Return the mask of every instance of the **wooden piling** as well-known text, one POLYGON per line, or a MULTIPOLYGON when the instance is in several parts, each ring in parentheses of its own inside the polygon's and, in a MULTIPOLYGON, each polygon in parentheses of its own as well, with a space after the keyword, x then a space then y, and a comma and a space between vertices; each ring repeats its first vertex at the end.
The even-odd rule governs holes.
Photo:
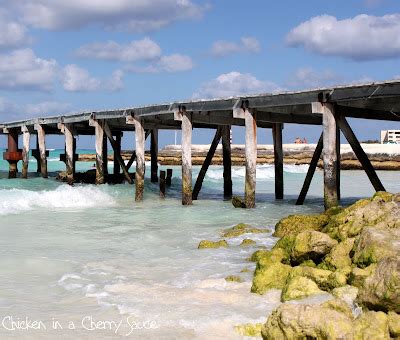
POLYGON ((160 172, 159 181, 159 185, 160 189, 159 194, 161 198, 165 198, 166 180, 166 172, 162 170, 160 172))
POLYGON ((338 205, 337 178, 337 146, 336 142, 337 132, 334 105, 330 103, 323 103, 322 112, 323 110, 323 151, 324 173, 324 202, 325 210, 338 205))
POLYGON ((231 126, 227 125, 222 127, 222 132, 221 130, 222 138, 223 164, 224 191, 224 198, 228 198, 232 197, 232 170, 231 147, 231 126))
POLYGON ((181 127, 182 131, 182 141, 181 145, 182 151, 182 205, 192 205, 192 159, 191 155, 192 133, 192 114, 185 111, 185 109, 182 112, 182 123, 181 127))
POLYGON ((27 179, 28 177, 29 158, 30 146, 30 133, 26 126, 25 126, 21 128, 23 135, 23 147, 22 156, 23 160, 22 173, 22 178, 27 179))
POLYGON ((121 154, 121 142, 123 133, 121 132, 117 132, 119 133, 116 133, 114 154, 113 161, 113 172, 114 176, 116 176, 120 175, 120 173, 121 167, 116 155, 117 154, 121 154))
POLYGON ((9 179, 13 179, 17 177, 18 169, 17 164, 19 159, 18 154, 18 133, 16 129, 10 129, 8 132, 8 144, 7 151, 4 156, 5 156, 4 159, 8 161, 9 165, 9 173, 8 177, 9 179))
MULTIPOLYGON (((102 150, 103 154, 102 156, 103 162, 103 168, 104 176, 107 177, 108 173, 108 146, 107 137, 104 133, 103 138, 103 146, 102 150)), ((104 123, 106 122, 105 120, 104 123)))
POLYGON ((204 161, 200 171, 193 190, 192 197, 193 201, 198 199, 198 195, 200 191, 207 171, 217 148, 219 142, 221 138, 221 129, 219 126, 217 129, 209 150, 204 161))
POLYGON ((167 169, 166 176, 166 184, 167 186, 171 186, 172 182, 173 169, 167 169))
POLYGON ((65 154, 66 170, 66 174, 68 183, 72 184, 74 182, 75 170, 75 165, 74 158, 75 160, 74 141, 74 136, 73 125, 71 124, 65 124, 64 126, 65 144, 65 154))
POLYGON ((279 123, 274 123, 272 129, 274 149, 274 157, 275 179, 275 199, 283 199, 284 195, 283 162, 283 153, 282 134, 283 124, 279 123))
POLYGON ((32 151, 32 154, 35 159, 36 159, 37 163, 37 168, 36 172, 39 173, 41 173, 40 153, 39 150, 39 137, 37 133, 36 136, 36 149, 32 151))
POLYGON ((245 118, 245 160, 246 167, 245 184, 245 193, 244 197, 245 203, 246 208, 255 208, 256 177, 256 171, 257 149, 257 131, 256 116, 255 112, 250 112, 250 110, 246 108, 244 112, 245 118))
POLYGON ((135 196, 135 200, 139 201, 143 200, 144 187, 145 165, 145 134, 144 130, 143 121, 140 117, 134 116, 135 133, 136 149, 136 164, 135 183, 136 191, 135 196))
POLYGON ((158 129, 152 129, 151 132, 151 143, 150 147, 151 159, 151 182, 158 182, 158 129))
POLYGON ((90 123, 95 127, 95 138, 96 160, 96 184, 105 184, 104 163, 103 157, 104 155, 103 149, 104 141, 104 131, 103 127, 104 125, 104 121, 102 120, 94 120, 90 123))
POLYGON ((48 177, 47 164, 46 141, 45 143, 45 132, 44 127, 40 124, 36 124, 35 128, 37 131, 38 142, 39 150, 40 164, 40 168, 41 174, 43 178, 47 178, 48 177))

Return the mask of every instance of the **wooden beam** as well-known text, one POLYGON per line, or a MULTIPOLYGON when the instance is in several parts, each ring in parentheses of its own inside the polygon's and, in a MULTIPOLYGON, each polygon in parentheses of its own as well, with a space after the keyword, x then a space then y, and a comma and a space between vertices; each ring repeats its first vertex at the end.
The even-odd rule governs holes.
POLYGON ((256 113, 250 111, 246 108, 244 111, 245 125, 245 162, 246 166, 245 185, 245 193, 244 197, 245 203, 246 208, 255 208, 256 179, 256 172, 257 150, 257 132, 256 113))
POLYGON ((151 182, 158 182, 158 129, 152 129, 151 132, 151 146, 150 144, 151 162, 151 182))
POLYGON ((35 128, 37 131, 38 140, 39 152, 40 162, 41 174, 43 178, 48 178, 47 163, 46 145, 45 138, 46 134, 44 128, 41 124, 37 124, 36 123, 35 128))
MULTIPOLYGON (((400 114, 395 112, 365 108, 353 107, 349 106, 337 105, 336 110, 337 114, 342 115, 349 117, 367 119, 383 120, 390 121, 400 121, 400 114)), ((369 103, 364 100, 364 103, 369 103)))
POLYGON ((219 127, 217 129, 209 150, 203 163, 201 169, 199 173, 193 190, 192 197, 193 201, 198 199, 198 195, 200 191, 207 171, 212 161, 212 159, 218 146, 218 144, 221 138, 221 130, 223 130, 219 127))
POLYGON ((30 133, 26 126, 21 129, 23 134, 23 148, 22 155, 23 159, 22 174, 22 178, 28 179, 29 154, 30 148, 30 133))
POLYGON ((224 198, 228 198, 232 197, 232 170, 231 147, 231 126, 226 125, 222 127, 221 135, 222 133, 222 139, 223 161, 223 166, 224 188, 224 198))
POLYGON ((66 171, 67 179, 68 183, 73 183, 74 179, 75 171, 74 160, 75 156, 74 147, 73 124, 65 124, 64 128, 65 142, 65 153, 66 171))
POLYGON ((337 122, 340 128, 353 150, 358 159, 376 191, 385 191, 384 187, 376 173, 372 165, 357 139, 353 131, 344 116, 340 115, 337 119, 337 122))
POLYGON ((299 196, 296 202, 296 205, 301 205, 303 204, 307 194, 314 174, 318 164, 318 162, 321 156, 323 148, 323 134, 322 132, 318 142, 311 160, 304 183, 299 196))
POLYGON ((334 105, 330 103, 322 103, 323 119, 323 151, 324 173, 324 202, 325 210, 338 205, 337 178, 337 148, 336 140, 337 132, 334 105))
POLYGON ((125 177, 128 182, 128 183, 132 184, 132 180, 129 174, 119 150, 120 144, 118 146, 118 144, 114 139, 112 135, 112 133, 106 121, 104 124, 104 131, 109 140, 114 152, 114 157, 117 161, 119 165, 122 169, 125 177))
POLYGON ((181 144, 182 152, 182 205, 192 205, 192 156, 191 152, 192 140, 192 126, 191 113, 186 112, 185 108, 181 113, 182 127, 182 146, 181 144))
POLYGON ((119 133, 116 133, 115 145, 116 151, 114 151, 113 164, 113 172, 114 176, 116 176, 120 175, 120 172, 121 168, 120 163, 117 158, 116 155, 116 153, 120 155, 121 153, 121 146, 122 132, 117 132, 119 133))
POLYGON ((136 161, 135 184, 136 189, 135 194, 135 200, 139 201, 143 200, 144 187, 145 165, 145 133, 143 125, 143 122, 141 117, 134 116, 135 133, 136 149, 136 161))
POLYGON ((275 179, 275 199, 283 199, 284 195, 284 184, 283 173, 284 175, 283 166, 283 153, 282 134, 283 124, 279 123, 275 123, 272 130, 274 147, 274 157, 275 179))

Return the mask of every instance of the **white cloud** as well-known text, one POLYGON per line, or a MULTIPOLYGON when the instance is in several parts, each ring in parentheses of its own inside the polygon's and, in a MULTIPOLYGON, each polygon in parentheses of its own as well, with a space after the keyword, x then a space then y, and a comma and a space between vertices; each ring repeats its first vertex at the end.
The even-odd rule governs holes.
POLYGON ((334 72, 330 70, 317 71, 309 67, 304 67, 298 69, 293 76, 289 79, 288 84, 290 87, 299 88, 297 89, 314 88, 323 87, 336 84, 342 80, 342 78, 334 72))
POLYGON ((19 47, 30 42, 30 39, 27 34, 27 30, 25 26, 17 22, 10 19, 10 14, 4 11, 5 10, 0 10, 0 49, 7 48, 12 48, 19 47))
POLYGON ((61 82, 63 87, 66 91, 75 92, 82 92, 99 91, 103 90, 108 91, 115 91, 119 90, 123 88, 123 72, 119 70, 114 71, 110 79, 104 80, 91 76, 89 72, 85 69, 73 64, 65 66, 65 67, 62 73, 61 82))
POLYGON ((140 60, 151 60, 161 56, 161 50, 160 46, 149 38, 144 38, 144 39, 133 41, 127 44, 119 44, 114 41, 110 41, 103 43, 94 43, 81 46, 74 54, 80 57, 127 62, 132 62, 140 60))
POLYGON ((353 18, 343 20, 339 20, 332 16, 324 15, 312 18, 296 27, 287 35, 287 42, 290 46, 297 47, 301 46, 310 51, 323 55, 340 56, 356 60, 368 60, 388 58, 400 56, 400 14, 392 14, 380 17, 365 15, 359 15, 353 18))
POLYGON ((194 64, 192 60, 189 56, 185 55, 177 54, 173 54, 160 57, 158 60, 144 67, 131 65, 126 67, 126 70, 133 72, 142 73, 156 73, 165 72, 170 73, 183 72, 188 71, 194 68, 194 64))
POLYGON ((126 30, 134 32, 140 32, 154 30, 179 20, 197 18, 201 17, 206 8, 198 5, 189 0, 154 0, 150 1, 140 0, 85 0, 83 3, 82 0, 19 0, 8 4, 22 15, 24 22, 35 27, 53 30, 66 29, 79 29, 80 27, 97 25, 110 29, 126 30))
POLYGON ((239 53, 256 53, 260 51, 260 43, 256 38, 252 37, 242 37, 239 42, 231 42, 220 40, 222 41, 216 41, 213 45, 211 49, 211 54, 217 57, 220 57, 232 54, 239 53))
POLYGON ((238 72, 232 72, 223 74, 212 80, 201 85, 200 89, 192 95, 195 100, 201 98, 203 99, 221 97, 237 96, 251 94, 270 92, 277 92, 281 89, 277 85, 272 82, 259 80, 251 74, 245 73, 245 74, 238 72))
POLYGON ((54 81, 57 71, 57 62, 53 59, 48 60, 37 57, 31 49, 19 49, 7 54, 0 55, 0 89, 5 90, 23 90, 46 91, 50 91, 53 89, 54 81))

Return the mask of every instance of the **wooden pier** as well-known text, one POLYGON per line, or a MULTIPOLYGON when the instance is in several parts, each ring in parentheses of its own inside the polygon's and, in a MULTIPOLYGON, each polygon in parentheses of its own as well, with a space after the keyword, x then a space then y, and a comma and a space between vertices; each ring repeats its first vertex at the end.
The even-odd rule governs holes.
MULTIPOLYGON (((376 191, 385 190, 349 124, 347 118, 400 121, 400 81, 387 81, 387 82, 319 89, 307 91, 171 103, 122 109, 83 113, 34 119, 0 124, 0 132, 8 137, 8 148, 2 157, 9 162, 9 178, 16 178, 18 170, 18 162, 22 160, 22 178, 28 178, 29 151, 31 135, 36 135, 37 147, 31 154, 39 161, 37 170, 45 179, 48 175, 47 164, 46 136, 56 134, 65 136, 65 155, 66 173, 69 183, 74 183, 76 155, 76 135, 94 135, 96 154, 96 184, 106 183, 107 173, 107 138, 114 150, 114 176, 120 175, 121 171, 126 181, 135 183, 136 189, 135 200, 140 201, 144 198, 145 140, 151 135, 151 181, 156 183, 159 179, 157 162, 158 146, 158 132, 163 129, 182 130, 182 205, 190 205, 196 200, 201 189, 202 183, 219 141, 222 140, 223 150, 224 182, 223 186, 224 196, 228 198, 232 196, 230 127, 235 126, 242 126, 245 131, 245 163, 246 173, 244 187, 244 205, 248 208, 255 207, 256 189, 257 128, 270 129, 274 140, 275 192, 276 199, 282 199, 284 195, 282 134, 285 124, 321 125, 321 137, 318 144, 297 203, 303 204, 319 159, 322 153, 324 166, 324 200, 326 209, 338 205, 340 198, 340 131, 346 137, 376 191), (214 129, 216 133, 199 175, 193 188, 191 146, 193 133, 200 128, 214 129), (121 156, 121 140, 125 131, 135 131, 134 152, 126 165, 121 156), (135 178, 129 173, 129 169, 136 159, 135 178), (18 149, 18 137, 23 134, 23 149, 18 149)), ((165 191, 165 183, 170 183, 170 179, 162 171, 162 196, 165 191)))

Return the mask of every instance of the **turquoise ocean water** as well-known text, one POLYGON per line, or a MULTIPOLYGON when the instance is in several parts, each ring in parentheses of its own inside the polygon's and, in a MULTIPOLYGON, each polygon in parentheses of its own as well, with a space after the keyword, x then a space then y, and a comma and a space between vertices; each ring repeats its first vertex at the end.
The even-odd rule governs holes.
MULTIPOLYGON (((279 302, 279 294, 273 291, 264 296, 250 295, 251 273, 239 273, 244 268, 254 269, 254 265, 246 260, 258 247, 244 248, 237 247, 242 239, 248 237, 256 240, 259 246, 271 247, 276 240, 270 234, 248 235, 230 240, 230 249, 198 250, 197 245, 201 239, 217 239, 221 230, 241 222, 271 229, 281 217, 295 213, 310 213, 322 211, 322 172, 317 170, 306 204, 299 207, 294 205, 308 166, 285 166, 285 200, 278 202, 273 199, 274 178, 272 166, 259 166, 257 170, 257 208, 253 210, 234 209, 222 196, 222 167, 214 166, 209 169, 199 199, 190 207, 182 207, 180 203, 180 167, 174 167, 174 177, 165 200, 158 198, 158 185, 146 181, 144 202, 134 202, 134 186, 126 184, 118 185, 77 185, 72 187, 58 182, 54 179, 56 172, 64 169, 64 164, 57 160, 61 150, 52 150, 48 164, 51 177, 45 181, 32 173, 30 179, 7 180, 7 163, 0 160, 0 338, 94 338, 209 339, 234 338, 233 325, 251 322, 263 322, 268 314, 279 302), (229 283, 224 280, 226 275, 239 275, 244 279, 245 283, 229 283), (30 321, 36 320, 41 329, 33 329, 30 321), (23 327, 28 319, 29 327, 23 327)), ((342 171, 342 204, 347 204, 359 198, 372 195, 374 190, 362 171, 342 171)), ((399 172, 377 172, 388 191, 400 192, 399 172)), ((234 193, 241 194, 244 186, 244 167, 233 167, 234 193)), ((88 170, 93 164, 77 162, 77 170, 88 170)), ((36 167, 34 160, 30 164, 32 172, 36 167)), ((200 169, 195 166, 194 179, 200 169)))

